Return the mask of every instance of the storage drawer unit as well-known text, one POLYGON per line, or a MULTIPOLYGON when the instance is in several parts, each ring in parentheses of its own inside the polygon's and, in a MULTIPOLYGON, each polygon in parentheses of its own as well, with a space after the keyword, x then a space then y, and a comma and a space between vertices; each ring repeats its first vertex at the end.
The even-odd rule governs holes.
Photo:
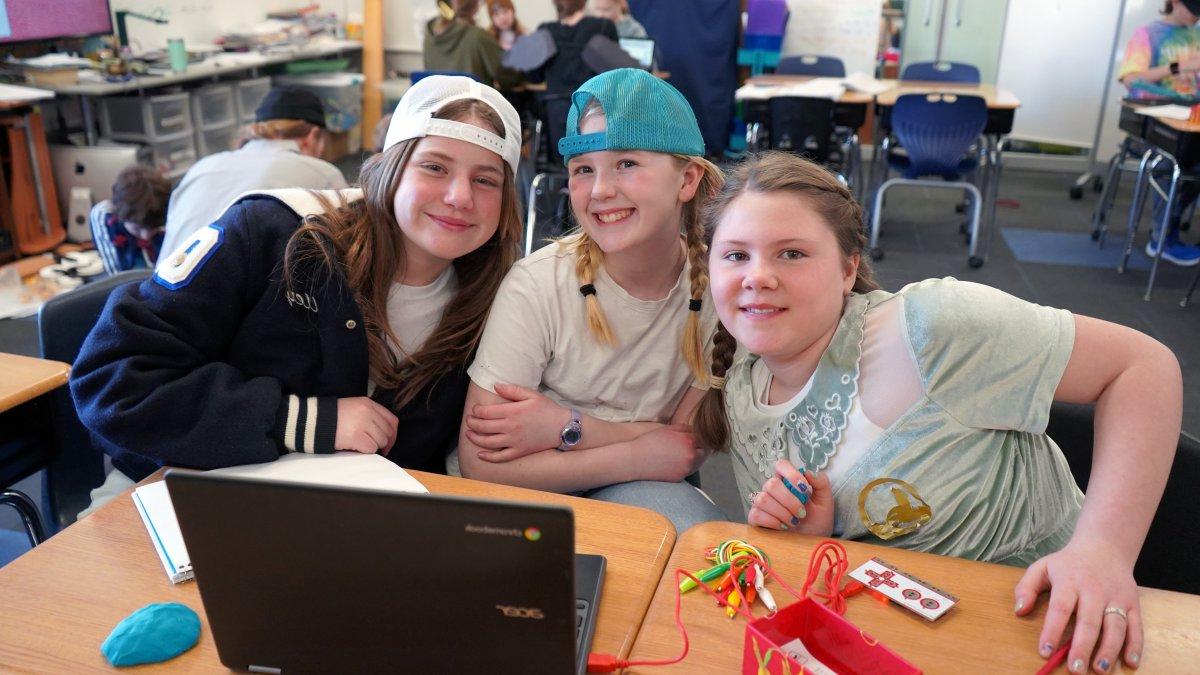
POLYGON ((240 127, 234 123, 224 127, 198 130, 195 133, 197 157, 204 157, 216 153, 230 150, 240 127))
POLYGON ((253 122, 256 110, 271 88, 271 77, 266 77, 237 81, 235 84, 238 118, 243 123, 253 122))
POLYGON ((206 130, 228 127, 237 123, 238 118, 233 85, 229 84, 217 84, 197 89, 191 92, 191 99, 193 126, 198 132, 206 130))
POLYGON ((191 132, 176 138, 160 140, 149 144, 154 164, 166 177, 173 179, 182 175, 197 161, 197 155, 195 139, 191 132))
POLYGON ((125 96, 105 97, 100 99, 101 124, 105 136, 118 140, 152 143, 191 134, 192 126, 189 93, 183 93, 152 96, 125 96))

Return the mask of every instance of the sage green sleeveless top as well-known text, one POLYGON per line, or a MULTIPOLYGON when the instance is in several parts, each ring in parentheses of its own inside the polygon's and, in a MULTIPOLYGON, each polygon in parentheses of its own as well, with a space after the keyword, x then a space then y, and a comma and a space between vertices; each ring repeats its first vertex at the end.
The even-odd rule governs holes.
POLYGON ((1067 544, 1084 499, 1059 448, 1045 433, 1050 406, 1074 345, 1074 322, 1068 311, 1031 304, 989 287, 948 278, 912 284, 894 294, 882 291, 851 295, 831 343, 822 356, 805 397, 784 416, 763 414, 754 404, 751 370, 757 356, 742 357, 730 370, 726 386, 734 472, 746 509, 749 496, 774 474, 773 464, 780 457, 813 472, 822 471, 837 453, 850 409, 860 392, 860 361, 866 316, 883 305, 903 297, 902 328, 909 355, 915 365, 921 384, 921 397, 874 440, 832 487, 836 503, 834 534, 844 538, 978 560, 1025 566, 1067 544))

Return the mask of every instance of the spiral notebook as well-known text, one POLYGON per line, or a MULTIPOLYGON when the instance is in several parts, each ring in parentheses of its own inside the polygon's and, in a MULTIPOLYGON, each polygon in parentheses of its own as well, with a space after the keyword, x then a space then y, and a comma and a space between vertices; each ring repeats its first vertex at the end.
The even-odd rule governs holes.
MULTIPOLYGON (((287 454, 272 462, 211 470, 212 474, 333 487, 351 487, 413 493, 428 493, 427 489, 399 466, 379 455, 367 455, 355 453, 313 454, 287 454)), ((167 487, 163 480, 135 488, 132 498, 170 581, 176 583, 193 578, 192 564, 183 540, 167 487)))

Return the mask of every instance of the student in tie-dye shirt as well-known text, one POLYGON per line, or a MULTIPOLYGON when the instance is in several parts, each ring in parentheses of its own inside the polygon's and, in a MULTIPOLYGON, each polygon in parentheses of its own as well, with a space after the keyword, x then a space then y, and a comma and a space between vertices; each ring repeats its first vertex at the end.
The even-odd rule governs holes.
MULTIPOLYGON (((1117 77, 1127 87, 1132 98, 1147 98, 1169 96, 1200 98, 1200 28, 1196 25, 1200 18, 1200 0, 1166 0, 1162 11, 1163 19, 1136 30, 1128 43, 1117 77)), ((1200 188, 1190 180, 1179 184, 1176 201, 1168 222, 1166 245, 1162 258, 1177 265, 1190 266, 1200 264, 1200 247, 1180 242, 1178 233, 1182 213, 1194 203, 1200 188)), ((1154 212, 1155 232, 1147 244, 1146 253, 1152 257, 1157 251, 1164 200, 1156 194, 1154 212)), ((1168 187, 1165 174, 1154 176, 1166 191, 1168 187)))

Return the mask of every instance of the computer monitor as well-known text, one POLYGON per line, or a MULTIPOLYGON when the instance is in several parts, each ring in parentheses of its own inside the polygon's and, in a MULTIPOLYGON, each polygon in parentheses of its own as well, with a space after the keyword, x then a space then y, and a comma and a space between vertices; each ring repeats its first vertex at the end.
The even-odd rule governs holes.
POLYGON ((0 43, 7 43, 70 37, 81 37, 113 33, 109 3, 105 0, 0 0, 0 43))
POLYGON ((65 214, 69 211, 68 202, 72 188, 85 187, 90 189, 93 203, 111 198, 112 188, 118 174, 126 167, 138 163, 139 145, 90 146, 51 145, 50 150, 52 164, 61 213, 65 214))
POLYGON ((642 65, 645 69, 652 69, 653 67, 655 48, 655 41, 651 39, 635 38, 621 38, 619 41, 621 48, 642 65))

